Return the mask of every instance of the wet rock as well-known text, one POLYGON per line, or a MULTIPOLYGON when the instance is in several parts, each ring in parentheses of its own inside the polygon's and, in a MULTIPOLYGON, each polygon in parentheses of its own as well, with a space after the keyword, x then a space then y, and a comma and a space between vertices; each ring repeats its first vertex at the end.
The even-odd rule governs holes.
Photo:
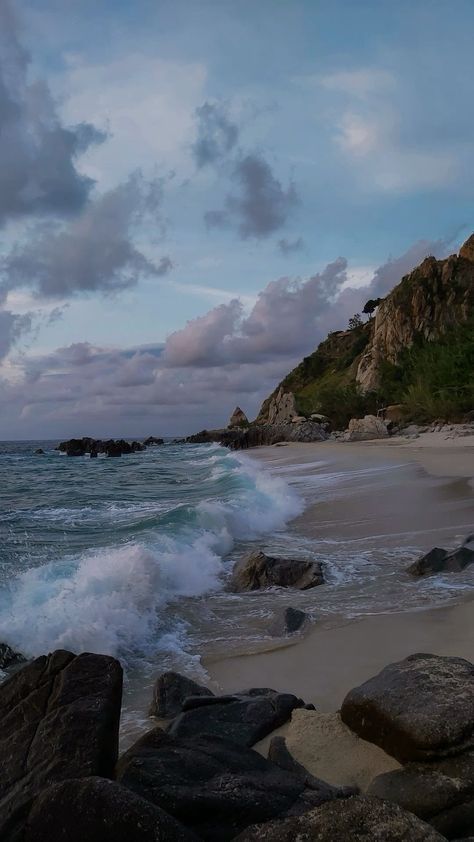
POLYGON ((182 675, 176 672, 168 671, 159 676, 154 686, 153 699, 149 712, 150 716, 155 716, 161 718, 170 718, 175 716, 181 712, 183 708, 183 703, 187 697, 206 696, 213 696, 213 694, 209 689, 182 675))
POLYGON ((474 665, 461 658, 447 657, 425 654, 416 654, 384 668, 380 673, 349 693, 344 700, 341 710, 341 719, 361 737, 378 745, 401 762, 413 760, 430 760, 459 753, 474 746, 474 665))
POLYGON ((12 666, 21 664, 26 662, 26 658, 22 654, 15 651, 8 645, 0 642, 0 669, 6 669, 12 666))
POLYGON ((441 842, 444 838, 431 827, 397 805, 374 798, 354 797, 346 800, 332 801, 301 816, 248 828, 236 838, 236 842, 297 842, 351 842, 441 842))
POLYGON ((154 446, 160 446, 164 444, 164 440, 162 438, 158 438, 153 436, 149 436, 148 438, 144 440, 143 444, 145 447, 154 446))
POLYGON ((35 455, 45 455, 45 451, 41 448, 38 448, 34 451, 35 455))
POLYGON ((15 837, 12 833, 8 842, 57 842, 64 840, 71 842, 139 842, 197 842, 197 837, 156 805, 150 803, 119 784, 99 777, 90 777, 68 780, 51 786, 42 792, 34 801, 22 832, 15 837))
POLYGON ((144 736, 120 759, 117 769, 118 780, 138 795, 157 805, 193 830, 204 840, 229 840, 251 823, 267 821, 290 811, 302 812, 321 802, 318 793, 306 788, 300 776, 279 768, 256 752, 219 737, 202 734, 184 739, 177 738, 157 728, 144 736))
POLYGON ((436 547, 416 561, 408 568, 408 572, 414 576, 423 576, 441 572, 457 572, 463 570, 465 567, 474 562, 474 550, 470 549, 465 545, 449 552, 444 549, 436 547))
POLYGON ((186 710, 175 718, 168 728, 168 733, 177 737, 191 737, 197 734, 215 735, 235 742, 243 746, 251 746, 288 721, 293 710, 303 705, 303 701, 292 694, 280 693, 270 690, 257 689, 243 694, 236 694, 224 696, 203 697, 187 700, 186 710))
POLYGON ((288 607, 276 617, 269 628, 269 632, 272 636, 279 637, 295 633, 303 628, 308 621, 308 614, 302 610, 291 607, 288 607))
POLYGON ((468 752, 436 762, 424 763, 410 763, 401 769, 378 776, 370 785, 369 794, 392 801, 433 825, 437 830, 449 838, 469 832, 474 831, 474 752, 468 752))
POLYGON ((261 551, 251 554, 237 562, 233 570, 229 588, 233 592, 249 591, 273 587, 293 587, 301 590, 305 590, 320 585, 324 583, 322 567, 320 562, 310 560, 272 557, 261 551))
POLYGON ((0 714, 2 725, 0 740, 0 754, 2 761, 0 780, 0 838, 5 839, 4 828, 19 816, 27 803, 48 785, 68 778, 95 775, 106 777, 112 776, 117 756, 122 684, 122 670, 115 658, 91 654, 74 655, 66 651, 60 650, 32 661, 0 685, 0 714))

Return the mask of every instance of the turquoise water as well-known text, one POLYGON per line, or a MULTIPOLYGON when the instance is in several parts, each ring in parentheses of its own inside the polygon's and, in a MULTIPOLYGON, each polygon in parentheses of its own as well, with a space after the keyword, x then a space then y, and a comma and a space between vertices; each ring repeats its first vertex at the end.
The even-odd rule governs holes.
POLYGON ((286 522, 302 510, 301 498, 284 480, 264 474, 248 457, 237 455, 215 445, 186 446, 169 444, 117 459, 80 457, 69 458, 54 450, 56 442, 0 443, 0 638, 30 657, 58 648, 108 653, 120 657, 127 666, 156 657, 157 650, 183 646, 183 626, 175 621, 171 608, 182 598, 198 597, 222 590, 232 553, 242 551, 248 542, 284 528, 286 522), (44 457, 33 453, 38 446, 45 450, 44 457))

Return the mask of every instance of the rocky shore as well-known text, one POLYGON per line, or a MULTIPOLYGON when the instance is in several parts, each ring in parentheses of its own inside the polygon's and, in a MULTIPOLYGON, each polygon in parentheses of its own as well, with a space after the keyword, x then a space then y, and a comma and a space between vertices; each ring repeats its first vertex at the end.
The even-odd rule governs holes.
POLYGON ((56 449, 70 457, 89 455, 92 459, 100 454, 104 454, 108 457, 119 457, 125 454, 129 454, 146 450, 149 446, 162 446, 165 440, 151 436, 142 442, 135 440, 131 442, 121 439, 116 440, 112 439, 104 440, 87 437, 83 437, 79 439, 70 439, 59 443, 56 449))
POLYGON ((294 694, 258 687, 222 696, 174 672, 157 676, 150 713, 160 720, 120 757, 118 743, 122 690, 122 667, 116 659, 103 655, 57 651, 18 667, 0 686, 2 773, 0 777, 0 838, 5 842, 42 842, 65 839, 75 842, 168 842, 183 840, 292 842, 296 839, 325 842, 409 840, 415 842, 468 838, 474 831, 474 665, 461 658, 416 654, 389 666, 347 694, 339 714, 321 714, 294 694), (294 731, 304 726, 305 764, 295 751, 294 731), (270 734, 268 758, 255 749, 257 742, 270 734), (271 736, 275 729, 290 721, 288 737, 271 736), (326 780, 320 773, 324 756, 326 780))

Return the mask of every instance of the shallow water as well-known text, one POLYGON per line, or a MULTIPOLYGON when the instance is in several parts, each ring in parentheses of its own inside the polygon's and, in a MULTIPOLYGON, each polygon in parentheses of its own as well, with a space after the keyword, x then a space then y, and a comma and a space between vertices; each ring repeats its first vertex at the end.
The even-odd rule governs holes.
POLYGON ((215 445, 166 445, 116 459, 67 458, 54 450, 54 443, 0 443, 0 638, 31 657, 58 647, 118 655, 127 670, 123 729, 129 736, 149 724, 146 715, 154 677, 163 668, 178 668, 197 678, 206 678, 200 658, 278 645, 268 637, 267 628, 275 613, 287 605, 303 608, 319 623, 335 625, 361 615, 421 607, 457 599, 474 587, 474 569, 413 582, 404 569, 422 552, 437 544, 448 546, 459 543, 472 528, 472 488, 466 481, 434 479, 397 454, 383 456, 368 450, 361 455, 347 448, 321 449, 321 457, 300 465, 292 464, 293 455, 283 448, 266 452, 264 460, 230 452, 215 445), (225 582, 234 561, 251 547, 263 547, 268 551, 318 559, 325 565, 326 585, 304 593, 279 591, 238 595, 225 592, 225 582), (47 451, 45 456, 33 455, 38 446, 47 451))

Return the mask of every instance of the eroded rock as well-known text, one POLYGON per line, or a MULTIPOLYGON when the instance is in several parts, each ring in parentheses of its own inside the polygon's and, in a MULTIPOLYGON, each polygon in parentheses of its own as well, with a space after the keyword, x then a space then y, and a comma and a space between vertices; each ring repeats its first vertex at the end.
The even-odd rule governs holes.
POLYGON ((387 426, 383 420, 372 415, 367 415, 363 418, 354 418, 350 420, 346 434, 345 439, 350 442, 363 441, 375 439, 383 439, 388 438, 388 433, 387 426))

